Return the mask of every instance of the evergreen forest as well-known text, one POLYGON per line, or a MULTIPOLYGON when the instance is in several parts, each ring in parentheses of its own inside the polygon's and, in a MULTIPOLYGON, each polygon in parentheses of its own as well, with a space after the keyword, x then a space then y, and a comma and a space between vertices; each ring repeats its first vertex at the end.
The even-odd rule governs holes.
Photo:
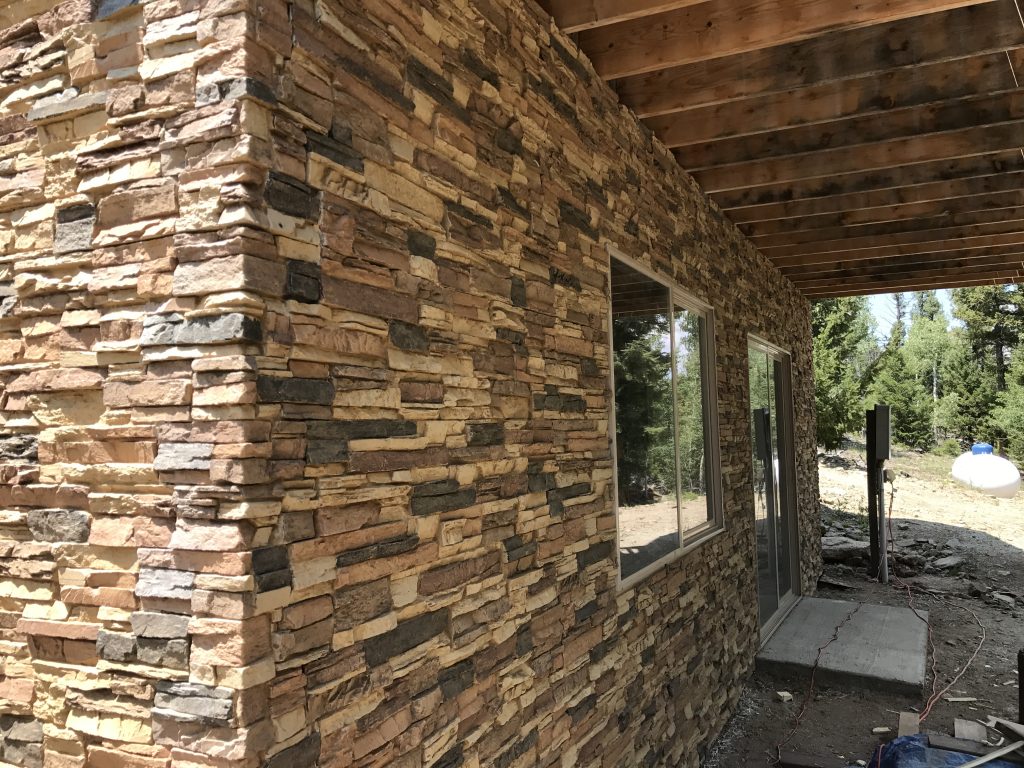
POLYGON ((891 405, 893 442, 912 448, 957 453, 978 441, 989 442, 1018 463, 1024 462, 1024 287, 1012 285, 959 288, 952 291, 950 317, 935 291, 892 295, 894 321, 887 339, 879 339, 866 297, 826 299, 812 303, 818 444, 829 451, 840 447, 844 435, 864 429, 864 410, 879 402, 891 405))

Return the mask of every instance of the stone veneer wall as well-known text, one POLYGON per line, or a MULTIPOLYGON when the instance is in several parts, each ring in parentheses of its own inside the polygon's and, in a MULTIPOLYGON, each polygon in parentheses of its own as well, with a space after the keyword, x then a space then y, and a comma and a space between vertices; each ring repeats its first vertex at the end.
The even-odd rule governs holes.
POLYGON ((691 765, 730 713, 757 643, 745 334, 755 331, 794 352, 802 583, 812 590, 819 565, 808 305, 712 206, 536 7, 521 0, 96 0, 19 0, 0 11, 0 765, 102 768, 372 766, 691 765), (608 430, 607 248, 611 246, 651 266, 715 306, 726 532, 628 591, 617 591, 608 430))

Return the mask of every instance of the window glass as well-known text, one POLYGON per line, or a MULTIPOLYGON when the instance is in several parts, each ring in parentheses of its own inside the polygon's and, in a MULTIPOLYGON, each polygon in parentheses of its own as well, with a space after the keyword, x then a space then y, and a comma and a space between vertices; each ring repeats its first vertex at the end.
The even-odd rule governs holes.
POLYGON ((680 470, 680 500, 682 529, 686 531, 705 524, 714 517, 707 489, 707 417, 706 398, 704 388, 703 317, 698 313, 676 306, 674 310, 675 350, 675 382, 680 470))
POLYGON ((615 435, 620 564, 623 577, 629 576, 679 547, 679 513, 676 486, 677 461, 673 431, 672 353, 669 288, 613 259, 612 282, 612 324, 615 394, 615 435))
POLYGON ((709 405, 706 316, 674 302, 669 287, 618 260, 611 259, 611 299, 618 529, 622 578, 627 578, 680 548, 690 535, 706 531, 717 518, 708 479, 716 472, 711 450, 709 405))

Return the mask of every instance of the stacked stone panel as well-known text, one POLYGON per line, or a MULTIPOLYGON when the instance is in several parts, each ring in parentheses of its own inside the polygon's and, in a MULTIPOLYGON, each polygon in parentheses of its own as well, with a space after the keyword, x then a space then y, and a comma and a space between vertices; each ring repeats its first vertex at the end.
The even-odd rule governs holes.
POLYGON ((754 332, 793 351, 802 584, 813 589, 818 567, 813 399, 808 304, 707 200, 537 7, 520 0, 166 0, 24 1, 0 9, 0 270, 0 653, 0 762, 21 766, 536 766, 697 765, 699 752, 725 723, 758 640, 747 387, 747 333, 754 332), (609 441, 608 254, 637 259, 715 307, 725 531, 629 590, 618 589, 609 441))
POLYGON ((267 296, 280 299, 286 278, 265 226, 258 226, 265 172, 250 134, 244 34, 253 8, 232 0, 49 2, 25 0, 0 7, 0 390, 0 474, 0 763, 21 766, 88 766, 255 765, 276 740, 267 704, 274 669, 268 609, 260 610, 256 554, 273 541, 282 493, 273 487, 269 421, 261 421, 256 393, 267 296))

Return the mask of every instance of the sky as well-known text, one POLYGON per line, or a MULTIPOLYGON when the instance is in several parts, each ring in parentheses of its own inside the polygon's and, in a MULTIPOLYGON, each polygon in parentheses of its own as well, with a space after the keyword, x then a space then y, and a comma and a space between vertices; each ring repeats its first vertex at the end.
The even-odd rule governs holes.
MULTIPOLYGON (((887 339, 892 326, 895 321, 895 306, 892 294, 869 296, 869 308, 876 321, 876 334, 881 339, 887 339)), ((952 318, 951 299, 951 290, 938 290, 938 296, 948 317, 952 318)), ((904 319, 909 322, 909 317, 904 319)), ((910 297, 914 294, 906 294, 910 297)))

